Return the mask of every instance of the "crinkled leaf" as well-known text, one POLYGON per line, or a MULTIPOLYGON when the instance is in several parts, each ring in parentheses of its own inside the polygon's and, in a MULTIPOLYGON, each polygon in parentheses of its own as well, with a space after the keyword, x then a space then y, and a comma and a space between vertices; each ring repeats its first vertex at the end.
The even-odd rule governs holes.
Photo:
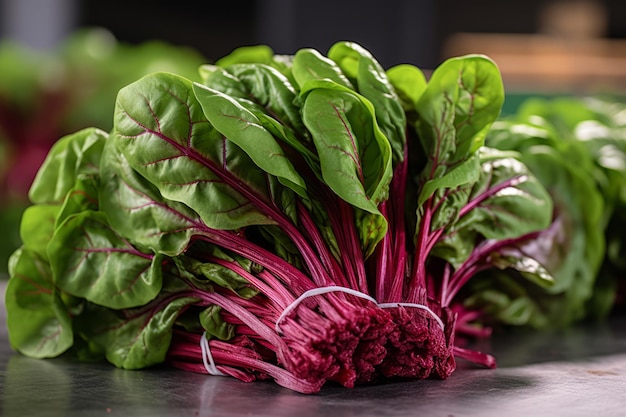
POLYGON ((187 247, 193 234, 198 232, 198 228, 202 223, 197 214, 184 204, 163 198, 156 187, 132 169, 123 155, 119 153, 112 141, 105 146, 101 168, 102 185, 100 189, 101 210, 105 213, 108 221, 112 228, 136 244, 156 252, 171 256, 175 256, 183 252, 187 247))
POLYGON ((279 181, 302 196, 306 195, 306 184, 285 155, 280 145, 271 133, 262 126, 258 118, 235 100, 229 96, 196 83, 193 87, 194 94, 202 107, 204 114, 211 124, 229 140, 237 145, 247 153, 257 166, 272 175, 278 177, 279 181))
POLYGON ((19 249, 11 256, 9 270, 10 278, 6 287, 5 300, 7 312, 7 325, 10 344, 16 350, 28 356, 36 358, 46 358, 55 357, 61 354, 71 347, 73 343, 73 332, 70 316, 61 299, 58 291, 52 281, 52 276, 49 265, 37 254, 27 249, 19 249))
POLYGON ((453 190, 459 187, 472 184, 478 180, 480 175, 480 158, 476 155, 472 155, 464 161, 450 170, 446 172, 441 176, 428 180, 421 188, 418 199, 418 205, 420 206, 438 190, 453 190))
POLYGON ((55 227, 59 226, 67 217, 85 210, 98 210, 99 206, 98 192, 100 183, 99 176, 79 174, 76 179, 75 185, 67 194, 60 209, 55 221, 55 227))
POLYGON ((108 309, 91 303, 85 312, 76 319, 78 329, 104 352, 107 360, 117 367, 128 369, 139 369, 158 364, 164 363, 172 336, 172 327, 183 309, 196 302, 198 298, 177 296, 164 291, 150 304, 132 309, 118 310, 108 309))
POLYGON ((165 198, 184 203, 197 212, 208 226, 218 229, 234 229, 253 224, 272 224, 273 220, 261 213, 248 197, 267 202, 271 200, 267 193, 267 174, 256 166, 245 152, 232 142, 228 140, 207 121, 200 105, 194 95, 190 81, 172 74, 157 73, 147 76, 120 90, 116 106, 113 137, 119 150, 123 153, 133 168, 155 185, 165 198))
POLYGON ((74 187, 76 178, 79 174, 97 174, 102 148, 107 137, 107 133, 95 128, 87 128, 59 139, 52 147, 36 176, 29 192, 29 197, 33 203, 42 203, 59 202, 64 199, 68 191, 74 187))
MULTIPOLYGON (((245 299, 251 297, 259 293, 256 289, 250 286, 250 283, 237 273, 226 267, 210 262, 203 262, 190 256, 179 256, 173 260, 177 267, 177 274, 192 283, 196 287, 209 291, 216 285, 220 287, 229 289, 235 292, 245 299)), ((220 253, 214 252, 216 256, 225 257, 224 252, 220 253)), ((226 257, 227 261, 228 260, 233 262, 234 258, 226 257)), ((214 248, 208 248, 206 255, 214 248)), ((214 251, 220 251, 216 247, 214 251)))
POLYGON ((472 189, 468 204, 463 207, 463 218, 453 229, 467 228, 475 230, 487 239, 506 239, 518 237, 531 232, 547 228, 551 223, 553 211, 551 198, 544 187, 522 162, 518 159, 519 155, 491 150, 487 148, 483 148, 480 153, 480 177, 472 189))
MULTIPOLYGON (((290 127, 295 132, 301 135, 305 134, 305 131, 300 114, 300 109, 296 102, 298 93, 288 79, 277 70, 267 65, 251 65, 241 64, 228 67, 227 70, 231 73, 243 84, 248 100, 251 100, 258 104, 283 124, 290 127)), ((228 94, 228 92, 215 88, 223 93, 228 94)), ((204 83, 208 86, 211 87, 209 83, 204 83)))
POLYGON ((527 255, 516 246, 504 248, 500 252, 490 254, 490 264, 500 269, 504 270, 508 268, 517 271, 529 281, 543 288, 549 288, 553 286, 555 281, 551 273, 536 259, 527 255))
POLYGON ((85 211, 68 218, 56 231, 48 246, 48 252, 55 284, 68 293, 88 300, 106 307, 119 309, 143 305, 154 299, 161 289, 162 280, 161 273, 161 256, 143 253, 133 246, 109 226, 103 213, 99 212, 85 211))

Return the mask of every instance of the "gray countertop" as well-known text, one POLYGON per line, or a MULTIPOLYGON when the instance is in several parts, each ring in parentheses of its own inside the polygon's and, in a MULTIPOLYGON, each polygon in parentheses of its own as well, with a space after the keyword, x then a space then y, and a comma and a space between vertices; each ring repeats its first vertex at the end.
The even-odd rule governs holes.
POLYGON ((498 356, 499 368, 492 370, 478 368, 459 361, 457 370, 446 381, 434 380, 391 383, 348 389, 326 385, 319 394, 307 395, 295 393, 269 382, 243 383, 228 377, 208 376, 164 368, 130 371, 118 369, 104 363, 78 363, 66 358, 35 360, 14 353, 9 346, 4 317, 4 305, 2 300, 0 336, 0 413, 6 417, 143 416, 217 416, 221 417, 282 416, 312 417, 399 416, 459 417, 464 416, 626 416, 626 317, 618 316, 603 324, 581 326, 560 333, 495 335, 482 349, 498 356))

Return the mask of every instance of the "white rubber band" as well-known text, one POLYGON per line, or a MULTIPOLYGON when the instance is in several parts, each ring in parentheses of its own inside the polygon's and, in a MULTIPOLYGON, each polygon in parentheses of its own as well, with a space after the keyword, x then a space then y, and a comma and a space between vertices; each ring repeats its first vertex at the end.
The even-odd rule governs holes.
POLYGON ((209 343, 206 334, 206 330, 202 335, 200 341, 200 346, 202 353, 202 358, 205 368, 210 375, 227 376, 227 375, 218 370, 215 364, 214 360, 210 351, 209 343))
POLYGON ((280 329, 279 323, 294 309, 305 299, 317 295, 333 292, 342 292, 366 299, 376 304, 378 304, 376 300, 370 296, 361 292, 349 288, 338 286, 330 286, 317 288, 306 291, 285 308, 277 320, 275 325, 275 329, 278 334, 283 333, 280 329))
POLYGON ((382 303, 377 306, 381 308, 390 308, 402 306, 405 307, 409 307, 418 308, 427 311, 436 321, 442 330, 446 330, 444 324, 440 317, 435 314, 428 306, 422 304, 412 303, 382 303))
POLYGON ((285 308, 277 320, 275 325, 275 329, 278 334, 282 333, 279 325, 282 320, 306 298, 331 292, 342 292, 366 299, 374 303, 380 308, 407 307, 418 308, 428 312, 437 323, 443 331, 446 327, 440 317, 436 314, 426 305, 414 303, 404 303, 400 302, 396 303, 379 303, 372 297, 364 293, 349 288, 338 286, 329 286, 325 287, 316 288, 306 291, 285 308))

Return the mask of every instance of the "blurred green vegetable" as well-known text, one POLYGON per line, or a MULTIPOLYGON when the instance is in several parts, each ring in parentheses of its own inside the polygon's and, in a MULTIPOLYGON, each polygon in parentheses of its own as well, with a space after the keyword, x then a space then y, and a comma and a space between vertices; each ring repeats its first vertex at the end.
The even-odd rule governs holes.
POLYGON ((516 113, 495 123, 488 135, 486 142, 489 146, 520 152, 522 160, 549 191, 554 202, 553 225, 535 242, 531 242, 519 248, 541 262, 555 278, 555 285, 549 288, 539 288, 513 279, 512 275, 491 272, 474 281, 466 290, 472 294, 465 304, 480 309, 490 314, 492 320, 514 325, 529 325, 536 328, 564 327, 585 319, 606 317, 622 297, 626 270, 625 230, 626 186, 626 105, 614 99, 559 97, 551 99, 535 98, 526 100, 516 113))
POLYGON ((190 48, 154 41, 134 45, 118 42, 112 34, 102 28, 90 28, 76 32, 55 50, 43 52, 32 50, 10 41, 0 42, 0 226, 6 235, 0 246, 0 274, 4 274, 8 255, 19 246, 18 221, 27 202, 27 193, 35 174, 53 143, 64 135, 89 126, 97 126, 109 130, 114 122, 111 117, 118 89, 142 76, 155 71, 173 72, 194 80, 199 80, 198 67, 207 62, 198 52, 190 48))

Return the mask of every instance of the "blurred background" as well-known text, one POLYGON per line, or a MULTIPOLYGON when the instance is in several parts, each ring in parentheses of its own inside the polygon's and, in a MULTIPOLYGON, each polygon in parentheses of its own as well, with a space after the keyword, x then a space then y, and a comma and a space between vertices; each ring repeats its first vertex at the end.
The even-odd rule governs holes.
POLYGON ((33 177, 51 145, 62 136, 87 126, 110 129, 113 104, 118 89, 152 70, 171 70, 191 78, 197 77, 197 65, 215 61, 241 45, 268 44, 276 53, 291 54, 301 47, 312 47, 324 52, 337 40, 352 40, 369 49, 385 68, 404 62, 414 64, 428 72, 448 57, 470 53, 485 53, 500 66, 507 94, 503 115, 514 111, 518 103, 530 96, 608 94, 620 96, 626 95, 626 3, 622 0, 527 0, 523 1, 469 0, 318 0, 311 2, 284 0, 195 1, 61 0, 0 0, 0 226, 3 236, 0 242, 0 274, 5 274, 7 255, 19 245, 18 224, 33 177))

